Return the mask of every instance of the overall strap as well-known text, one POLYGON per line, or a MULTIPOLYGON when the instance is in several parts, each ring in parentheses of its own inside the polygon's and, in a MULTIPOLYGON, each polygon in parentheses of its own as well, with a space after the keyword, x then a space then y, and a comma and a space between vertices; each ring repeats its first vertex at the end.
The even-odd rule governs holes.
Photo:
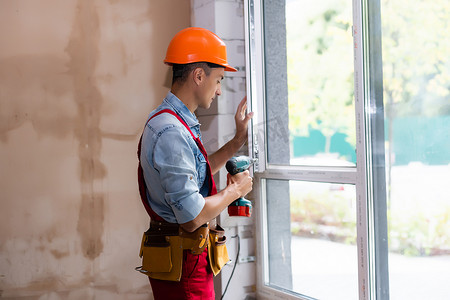
MULTIPOLYGON (((178 114, 173 111, 169 109, 164 109, 154 114, 152 117, 151 116, 144 127, 144 130, 148 122, 153 118, 163 113, 168 113, 176 117, 184 126, 189 132, 196 143, 199 149, 204 156, 206 160, 207 166, 207 176, 209 180, 209 196, 217 194, 217 189, 213 178, 212 173, 211 167, 208 158, 207 153, 200 139, 194 135, 190 128, 182 118, 178 114)), ((139 162, 138 169, 138 176, 139 190, 142 202, 147 212, 152 219, 158 221, 165 221, 151 209, 147 196, 146 190, 147 190, 143 174, 143 171, 140 160, 141 149, 142 139, 143 134, 142 134, 138 145, 138 149, 137 153, 139 162)))

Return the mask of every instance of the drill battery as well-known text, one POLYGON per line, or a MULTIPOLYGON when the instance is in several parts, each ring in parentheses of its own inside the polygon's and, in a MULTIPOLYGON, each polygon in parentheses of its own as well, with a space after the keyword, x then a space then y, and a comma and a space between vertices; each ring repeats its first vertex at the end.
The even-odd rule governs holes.
POLYGON ((239 216, 250 217, 252 212, 252 205, 250 201, 244 198, 239 198, 241 199, 236 200, 229 205, 228 208, 228 215, 231 216, 239 216))

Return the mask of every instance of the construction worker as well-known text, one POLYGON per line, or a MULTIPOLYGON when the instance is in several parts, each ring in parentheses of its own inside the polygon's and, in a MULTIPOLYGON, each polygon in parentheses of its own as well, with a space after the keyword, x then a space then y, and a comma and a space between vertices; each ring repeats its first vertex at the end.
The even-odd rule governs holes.
POLYGON ((227 63, 225 43, 216 35, 207 29, 190 27, 178 32, 169 44, 164 62, 172 67, 173 74, 172 87, 160 106, 149 115, 139 146, 138 155, 140 160, 139 173, 141 197, 145 207, 151 218, 150 229, 144 234, 141 250, 143 265, 139 270, 149 276, 155 299, 215 299, 213 283, 213 277, 228 260, 223 229, 219 226, 212 226, 208 223, 221 213, 234 200, 247 194, 252 188, 252 179, 247 171, 232 176, 228 175, 226 188, 217 193, 213 176, 241 147, 247 139, 247 125, 253 113, 246 113, 246 98, 242 99, 235 114, 236 133, 234 138, 213 154, 208 156, 202 144, 200 125, 194 113, 198 107, 208 109, 217 96, 221 95, 221 84, 225 71, 237 71, 227 63))

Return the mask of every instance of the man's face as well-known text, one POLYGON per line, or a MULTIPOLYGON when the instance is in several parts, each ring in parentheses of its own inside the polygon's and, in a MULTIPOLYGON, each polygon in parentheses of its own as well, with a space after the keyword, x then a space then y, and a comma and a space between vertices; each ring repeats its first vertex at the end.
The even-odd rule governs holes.
POLYGON ((205 80, 203 83, 200 95, 199 100, 198 106, 203 108, 208 109, 216 96, 221 95, 221 82, 224 77, 224 68, 211 68, 211 72, 210 72, 209 76, 205 74, 205 80))

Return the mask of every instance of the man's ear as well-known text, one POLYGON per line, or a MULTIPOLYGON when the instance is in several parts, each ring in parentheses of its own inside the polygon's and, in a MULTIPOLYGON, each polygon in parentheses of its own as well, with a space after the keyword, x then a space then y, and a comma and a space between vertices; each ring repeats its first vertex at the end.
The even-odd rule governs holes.
POLYGON ((199 67, 194 69, 192 75, 193 73, 193 80, 196 85, 200 85, 204 80, 205 73, 203 69, 199 67))

